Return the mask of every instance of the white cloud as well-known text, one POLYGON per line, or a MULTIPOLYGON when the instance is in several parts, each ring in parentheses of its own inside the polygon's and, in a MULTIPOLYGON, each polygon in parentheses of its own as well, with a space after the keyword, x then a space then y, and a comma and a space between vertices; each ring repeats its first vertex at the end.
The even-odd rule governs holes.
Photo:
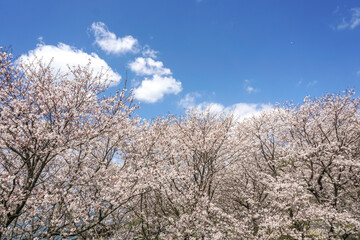
POLYGON ((351 10, 350 8, 351 15, 351 19, 348 21, 344 19, 343 18, 342 23, 337 26, 338 31, 339 30, 348 28, 353 29, 360 25, 360 8, 352 8, 351 10))
POLYGON ((91 30, 93 31, 95 38, 95 43, 104 51, 108 54, 122 54, 130 52, 135 53, 139 52, 138 45, 138 40, 133 37, 129 35, 122 38, 117 38, 117 36, 112 32, 110 32, 105 24, 101 22, 94 22, 91 26, 91 30))
POLYGON ((245 89, 249 94, 258 92, 259 90, 250 85, 250 80, 246 80, 248 79, 244 80, 245 89))
POLYGON ((227 111, 233 112, 235 116, 236 117, 240 119, 257 115, 261 112, 264 111, 272 109, 274 107, 270 104, 257 104, 251 103, 253 104, 243 103, 237 103, 239 104, 235 104, 229 107, 227 111))
POLYGON ((135 98, 141 101, 143 101, 149 103, 154 103, 160 100, 164 97, 165 94, 177 94, 182 91, 182 89, 181 82, 177 81, 171 76, 161 76, 157 74, 153 75, 151 79, 145 78, 142 82, 140 86, 134 90, 135 98))
POLYGON ((158 56, 156 56, 159 52, 152 49, 147 45, 146 45, 143 47, 142 54, 144 57, 149 57, 154 59, 158 56))
POLYGON ((42 36, 39 36, 37 40, 38 40, 39 44, 38 42, 38 45, 44 45, 44 43, 45 45, 44 40, 42 36))
POLYGON ((341 30, 347 28, 349 25, 349 23, 345 21, 345 18, 344 20, 343 18, 342 23, 338 24, 339 25, 335 28, 338 30, 341 30))
POLYGON ((186 96, 179 101, 178 105, 186 109, 187 109, 191 108, 195 106, 195 99, 201 97, 201 96, 198 92, 195 92, 191 93, 186 94, 186 96))
POLYGON ((28 54, 21 55, 18 61, 25 63, 30 63, 35 61, 40 60, 45 63, 50 63, 51 60, 51 66, 55 69, 64 72, 68 71, 68 67, 81 66, 86 66, 90 63, 90 67, 94 72, 96 74, 101 72, 104 73, 106 72, 111 81, 113 81, 113 84, 120 82, 121 77, 118 73, 114 72, 103 59, 99 58, 97 54, 93 53, 89 54, 70 46, 63 43, 59 43, 58 46, 38 44, 36 48, 28 52, 28 54))
POLYGON ((256 91, 252 86, 247 86, 246 90, 248 93, 252 93, 256 91))
MULTIPOLYGON (((136 78, 131 81, 134 88, 134 94, 136 99, 148 103, 154 103, 162 99, 167 94, 177 94, 182 91, 181 82, 172 77, 172 73, 170 69, 165 67, 162 61, 158 61, 154 60, 158 52, 152 49, 147 45, 143 45, 141 53, 143 57, 136 57, 134 61, 130 62, 128 66, 132 72, 133 72, 138 76, 146 76, 141 82, 136 78)), ((120 53, 120 50, 125 38, 121 39, 117 39, 115 34, 108 31, 104 23, 99 22, 92 24, 92 30, 94 31, 96 39, 96 43, 104 50, 108 53, 120 53)), ((134 40, 132 45, 128 44, 126 50, 134 52, 139 51, 140 46, 136 40, 130 36, 134 40)))
POLYGON ((274 107, 270 104, 266 104, 260 103, 261 104, 249 103, 239 103, 226 107, 224 105, 217 103, 209 103, 205 102, 196 106, 196 109, 203 111, 209 110, 211 112, 215 113, 234 114, 234 117, 238 120, 242 120, 245 118, 258 115, 259 114, 264 111, 266 111, 271 109, 274 107))
POLYGON ((318 82, 317 80, 313 80, 313 81, 308 82, 306 86, 308 87, 312 87, 316 85, 318 82))
POLYGON ((163 75, 170 75, 172 74, 170 70, 170 69, 164 67, 163 62, 159 61, 156 61, 151 58, 149 58, 137 57, 134 62, 129 63, 129 66, 132 71, 136 73, 136 75, 142 76, 147 75, 158 75, 162 76, 163 75))

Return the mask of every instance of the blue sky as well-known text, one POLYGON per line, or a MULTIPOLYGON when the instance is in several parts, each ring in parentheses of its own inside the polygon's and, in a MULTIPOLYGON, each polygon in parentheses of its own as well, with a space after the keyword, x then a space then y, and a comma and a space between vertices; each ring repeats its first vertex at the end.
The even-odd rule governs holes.
POLYGON ((253 0, 249 1, 233 0, 166 0, 98 1, 0 0, 1 5, 0 24, 0 46, 12 46, 14 55, 22 59, 30 59, 35 55, 40 55, 44 60, 54 58, 54 66, 60 68, 66 64, 83 64, 91 57, 94 68, 111 67, 110 75, 120 82, 111 89, 122 88, 127 70, 130 87, 134 88, 136 101, 141 101, 138 115, 149 118, 168 113, 181 114, 186 108, 193 107, 203 109, 209 106, 216 111, 235 111, 240 117, 266 108, 278 102, 293 101, 299 104, 306 95, 319 96, 329 92, 339 92, 348 88, 359 89, 360 73, 360 1, 334 0, 319 1, 309 0, 253 0))

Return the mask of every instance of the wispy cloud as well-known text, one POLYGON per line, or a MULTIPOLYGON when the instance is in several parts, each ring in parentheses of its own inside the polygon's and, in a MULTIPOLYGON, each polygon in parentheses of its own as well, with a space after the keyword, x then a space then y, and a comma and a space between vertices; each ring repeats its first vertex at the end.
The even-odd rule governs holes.
POLYGON ((252 87, 252 86, 248 86, 247 85, 246 90, 248 93, 252 93, 256 91, 257 90, 252 87))
POLYGON ((331 13, 336 14, 340 11, 340 7, 338 5, 333 11, 333 12, 331 13))
POLYGON ((244 80, 244 87, 246 91, 250 94, 258 92, 259 90, 252 86, 251 85, 250 83, 252 82, 249 80, 244 80))
POLYGON ((39 43, 37 44, 38 46, 45 45, 45 44, 44 40, 42 36, 39 36, 37 40, 38 40, 39 43))
POLYGON ((144 57, 149 57, 154 59, 158 56, 157 55, 159 52, 152 49, 147 45, 146 45, 143 47, 142 54, 144 57))
POLYGON ((196 103, 196 98, 202 97, 201 96, 201 94, 197 92, 192 92, 194 93, 189 93, 185 95, 185 97, 180 100, 178 104, 181 108, 182 107, 186 109, 189 109, 193 107, 195 107, 196 103))
POLYGON ((93 31, 95 38, 95 43, 104 51, 108 54, 124 54, 130 52, 135 53, 139 52, 138 41, 137 39, 132 36, 129 35, 121 38, 117 37, 113 32, 110 32, 105 24, 101 22, 94 22, 91 26, 91 30, 93 31))
POLYGON ((140 86, 134 90, 135 98, 141 101, 143 101, 149 103, 154 103, 160 100, 164 97, 165 94, 177 94, 182 91, 182 87, 180 82, 176 80, 171 76, 163 76, 154 74, 151 78, 146 78, 142 81, 140 86))
POLYGON ((75 48, 63 43, 60 43, 56 46, 43 44, 43 38, 39 39, 40 42, 34 50, 30 50, 27 54, 21 55, 18 61, 24 63, 30 63, 35 61, 40 60, 45 63, 51 63, 51 65, 55 70, 59 70, 65 72, 68 70, 68 67, 79 66, 87 66, 90 62, 90 67, 94 72, 96 74, 101 72, 104 73, 106 72, 108 76, 113 82, 114 85, 119 82, 121 78, 121 76, 110 68, 107 63, 96 54, 92 53, 89 54, 81 50, 75 48))
POLYGON ((360 8, 353 8, 351 9, 350 10, 351 16, 349 20, 348 20, 345 18, 343 18, 341 23, 337 25, 336 29, 340 30, 345 29, 353 29, 360 25, 360 8))
POLYGON ((316 85, 318 82, 319 81, 316 80, 308 82, 306 86, 308 87, 312 87, 316 85))

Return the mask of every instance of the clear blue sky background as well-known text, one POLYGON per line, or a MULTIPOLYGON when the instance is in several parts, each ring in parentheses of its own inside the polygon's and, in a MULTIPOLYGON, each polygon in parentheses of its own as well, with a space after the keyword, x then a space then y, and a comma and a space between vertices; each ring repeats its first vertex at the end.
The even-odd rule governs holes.
POLYGON ((127 70, 129 80, 133 87, 138 87, 146 76, 137 75, 128 65, 140 56, 145 45, 158 52, 155 61, 162 62, 164 67, 170 69, 172 73, 171 77, 181 84, 182 88, 164 95, 152 103, 142 101, 139 115, 146 117, 154 117, 159 114, 174 113, 182 113, 186 107, 219 104, 225 109, 240 103, 243 107, 249 104, 257 104, 256 110, 262 109, 260 104, 273 104, 290 100, 299 104, 306 95, 319 96, 329 92, 337 92, 350 88, 360 89, 360 1, 342 0, 273 0, 177 0, 88 1, 10 0, 0 0, 1 12, 0 46, 12 46, 14 55, 19 56, 37 48, 38 44, 57 46, 60 42, 89 54, 94 53, 106 61, 111 68, 122 76, 122 82, 113 88, 121 86, 127 70), (139 45, 137 53, 130 52, 118 54, 105 53, 97 43, 91 25, 100 22, 106 25, 106 30, 115 34, 117 39, 130 35, 137 40, 139 45))

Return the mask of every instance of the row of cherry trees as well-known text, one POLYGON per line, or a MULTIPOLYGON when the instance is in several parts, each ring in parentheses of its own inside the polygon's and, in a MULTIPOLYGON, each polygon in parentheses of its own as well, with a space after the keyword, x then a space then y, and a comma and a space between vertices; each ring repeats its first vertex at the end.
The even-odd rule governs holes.
POLYGON ((236 239, 355 239, 360 237, 360 99, 355 97, 353 91, 347 91, 342 94, 331 94, 315 99, 306 98, 301 106, 285 105, 239 122, 230 115, 220 115, 192 110, 180 117, 170 116, 149 121, 137 118, 131 94, 125 90, 114 93, 105 93, 110 83, 107 74, 92 71, 91 66, 71 68, 66 73, 58 72, 40 61, 14 64, 10 53, 2 49, 0 58, 0 239, 51 239, 55 238, 84 239, 110 238, 115 239, 177 239, 181 240, 236 239))

